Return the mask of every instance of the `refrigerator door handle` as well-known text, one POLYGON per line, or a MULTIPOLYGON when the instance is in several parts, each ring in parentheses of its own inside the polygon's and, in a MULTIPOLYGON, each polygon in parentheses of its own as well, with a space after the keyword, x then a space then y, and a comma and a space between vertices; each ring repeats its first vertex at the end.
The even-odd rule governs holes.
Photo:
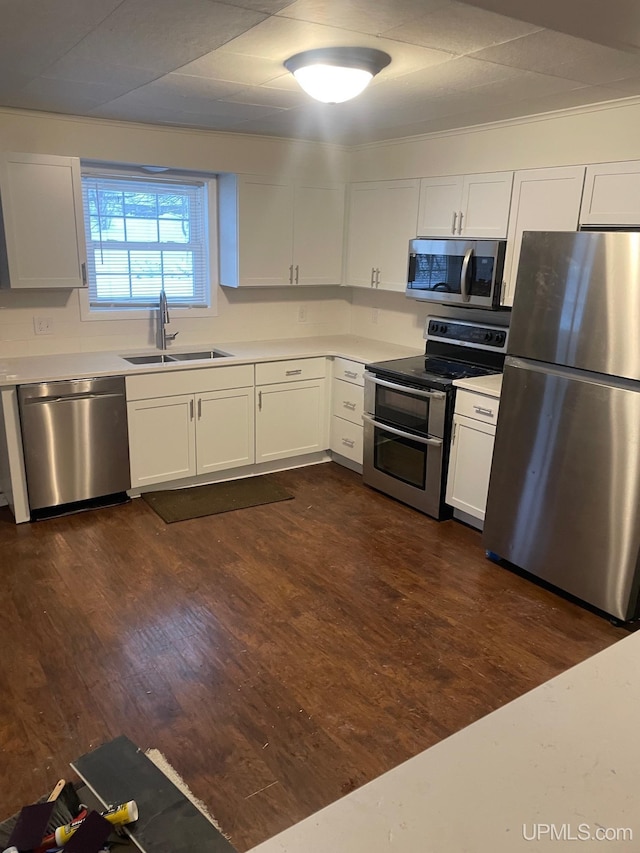
POLYGON ((466 251, 461 270, 460 281, 460 291, 463 302, 469 302, 470 296, 468 285, 469 273, 469 265, 474 252, 473 248, 470 248, 466 251))

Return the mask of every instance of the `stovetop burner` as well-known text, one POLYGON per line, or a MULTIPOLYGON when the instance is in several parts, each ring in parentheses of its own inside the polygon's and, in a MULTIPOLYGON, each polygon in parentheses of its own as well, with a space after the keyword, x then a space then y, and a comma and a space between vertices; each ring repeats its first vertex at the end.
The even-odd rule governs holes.
POLYGON ((447 390, 452 387, 453 380, 487 375, 502 371, 507 342, 507 332, 505 327, 463 320, 450 320, 444 321, 440 318, 428 317, 425 329, 426 350, 424 355, 385 361, 367 365, 367 370, 380 376, 425 388, 447 390))

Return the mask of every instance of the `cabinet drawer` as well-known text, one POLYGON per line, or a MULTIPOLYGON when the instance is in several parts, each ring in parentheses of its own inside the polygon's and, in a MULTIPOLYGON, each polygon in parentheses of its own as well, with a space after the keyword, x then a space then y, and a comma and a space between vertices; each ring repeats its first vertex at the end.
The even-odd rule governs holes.
POLYGON ((334 378, 359 385, 364 387, 364 366, 362 363, 339 357, 334 358, 333 373, 334 378))
POLYGON ((332 414, 356 424, 362 426, 362 421, 364 390, 362 387, 335 378, 332 388, 332 414))
POLYGON ((358 425, 339 417, 333 416, 331 420, 331 433, 330 446, 332 451, 345 457, 357 463, 362 464, 363 458, 363 429, 362 425, 358 425))
POLYGON ((326 374, 326 359, 322 357, 304 359, 288 360, 256 364, 256 385, 273 384, 294 381, 324 378, 326 374))
POLYGON ((137 400, 171 396, 181 394, 190 394, 253 386, 254 364, 232 365, 224 367, 213 367, 198 369, 166 371, 137 375, 130 375, 125 378, 127 400, 137 400))
POLYGON ((487 423, 496 424, 499 405, 499 398, 473 392, 462 389, 458 389, 456 393, 455 408, 455 413, 487 423))

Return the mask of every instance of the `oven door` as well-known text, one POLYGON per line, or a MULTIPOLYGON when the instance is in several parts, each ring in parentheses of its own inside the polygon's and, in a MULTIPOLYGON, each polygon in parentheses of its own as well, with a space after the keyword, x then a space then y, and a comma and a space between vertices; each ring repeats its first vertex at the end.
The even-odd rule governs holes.
POLYGON ((444 442, 442 438, 419 436, 378 421, 366 412, 363 416, 364 434, 363 482, 433 517, 440 518, 443 512, 442 493, 443 456, 444 442))
POLYGON ((444 436, 447 412, 447 394, 442 391, 417 388, 375 375, 369 371, 365 371, 364 411, 378 420, 404 430, 424 436, 433 436, 441 438, 444 436))
POLYGON ((471 307, 499 308, 504 264, 505 241, 490 241, 441 239, 443 240, 412 240, 409 249, 409 268, 406 294, 412 298, 471 307))

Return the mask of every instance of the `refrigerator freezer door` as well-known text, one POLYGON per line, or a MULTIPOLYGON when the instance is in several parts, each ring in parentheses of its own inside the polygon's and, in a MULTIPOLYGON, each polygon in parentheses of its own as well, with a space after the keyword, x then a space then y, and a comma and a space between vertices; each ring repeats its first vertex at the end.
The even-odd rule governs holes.
POLYGON ((485 548, 532 574, 624 621, 636 616, 638 600, 638 565, 640 542, 640 385, 635 389, 632 383, 604 384, 595 378, 557 369, 547 370, 510 357, 505 367, 484 530, 485 548))
POLYGON ((640 347, 637 321, 640 316, 640 232, 524 232, 509 337, 509 354, 516 356, 632 379, 640 379, 640 347))

